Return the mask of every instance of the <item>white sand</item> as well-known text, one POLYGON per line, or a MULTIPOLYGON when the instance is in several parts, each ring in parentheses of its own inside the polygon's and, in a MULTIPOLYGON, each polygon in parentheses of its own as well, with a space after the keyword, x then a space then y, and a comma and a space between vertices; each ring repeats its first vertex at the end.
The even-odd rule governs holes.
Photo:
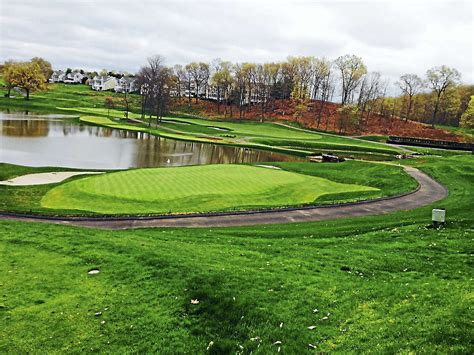
POLYGON ((270 169, 281 170, 281 168, 276 166, 270 165, 266 165, 261 164, 257 165, 254 166, 258 167, 266 168, 270 169))
POLYGON ((18 186, 39 185, 56 183, 61 182, 73 176, 89 174, 101 174, 104 172, 52 172, 48 173, 29 174, 21 176, 16 177, 9 180, 0 181, 0 185, 18 186))

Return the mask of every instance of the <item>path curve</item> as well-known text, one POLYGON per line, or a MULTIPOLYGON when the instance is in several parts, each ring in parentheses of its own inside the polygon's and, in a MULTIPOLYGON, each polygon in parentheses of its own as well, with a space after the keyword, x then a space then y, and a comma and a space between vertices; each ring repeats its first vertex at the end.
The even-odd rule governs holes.
POLYGON ((307 222, 390 213, 395 211, 406 210, 422 207, 443 199, 448 195, 447 189, 435 180, 417 169, 410 167, 404 167, 405 171, 419 182, 419 188, 413 192, 404 195, 361 202, 322 206, 267 211, 232 213, 219 213, 203 215, 160 216, 156 217, 86 217, 50 217, 34 215, 26 215, 4 212, 0 212, 0 220, 36 221, 67 225, 73 225, 104 229, 126 229, 156 227, 184 227, 188 228, 207 227, 222 227, 301 222, 307 222))

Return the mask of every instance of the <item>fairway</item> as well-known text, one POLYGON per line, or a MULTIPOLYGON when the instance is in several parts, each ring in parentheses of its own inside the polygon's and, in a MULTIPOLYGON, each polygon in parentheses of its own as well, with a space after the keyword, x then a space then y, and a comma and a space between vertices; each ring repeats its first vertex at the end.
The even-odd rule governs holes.
POLYGON ((376 188, 352 184, 339 183, 323 178, 284 171, 243 165, 210 165, 176 168, 139 169, 112 173, 76 180, 59 186, 49 191, 42 199, 41 204, 45 208, 76 210, 107 214, 160 213, 179 213, 239 210, 310 204, 322 195, 352 192, 376 191, 376 188))

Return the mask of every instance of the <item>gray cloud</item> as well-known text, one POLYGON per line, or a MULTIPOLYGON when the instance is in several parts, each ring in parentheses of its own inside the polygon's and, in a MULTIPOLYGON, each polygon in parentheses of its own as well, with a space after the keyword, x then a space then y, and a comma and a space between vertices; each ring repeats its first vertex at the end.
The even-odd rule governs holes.
POLYGON ((134 72, 153 54, 162 54, 169 64, 182 63, 199 60, 208 61, 217 58, 234 61, 276 61, 285 59, 289 55, 312 55, 333 58, 346 53, 354 53, 364 58, 370 70, 377 70, 393 82, 403 73, 410 72, 422 74, 430 67, 443 64, 455 67, 462 72, 464 82, 474 83, 472 33, 473 19, 471 2, 426 2, 375 1, 365 2, 278 1, 266 2, 235 1, 231 2, 207 1, 178 1, 68 0, 14 1, 0 0, 0 61, 12 58, 20 60, 41 56, 51 61, 55 68, 80 67, 86 69, 99 69, 104 68, 134 72))

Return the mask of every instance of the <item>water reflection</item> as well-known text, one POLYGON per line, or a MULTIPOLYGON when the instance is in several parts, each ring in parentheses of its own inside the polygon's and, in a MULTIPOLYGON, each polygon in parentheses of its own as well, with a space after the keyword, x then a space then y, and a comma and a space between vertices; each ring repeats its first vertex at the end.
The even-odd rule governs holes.
POLYGON ((139 132, 126 131, 94 126, 80 125, 69 118, 54 116, 44 116, 0 113, 0 161, 27 166, 56 166, 91 169, 121 169, 133 167, 177 166, 203 164, 267 162, 278 161, 294 161, 298 158, 277 153, 211 144, 198 143, 162 138, 139 132))

